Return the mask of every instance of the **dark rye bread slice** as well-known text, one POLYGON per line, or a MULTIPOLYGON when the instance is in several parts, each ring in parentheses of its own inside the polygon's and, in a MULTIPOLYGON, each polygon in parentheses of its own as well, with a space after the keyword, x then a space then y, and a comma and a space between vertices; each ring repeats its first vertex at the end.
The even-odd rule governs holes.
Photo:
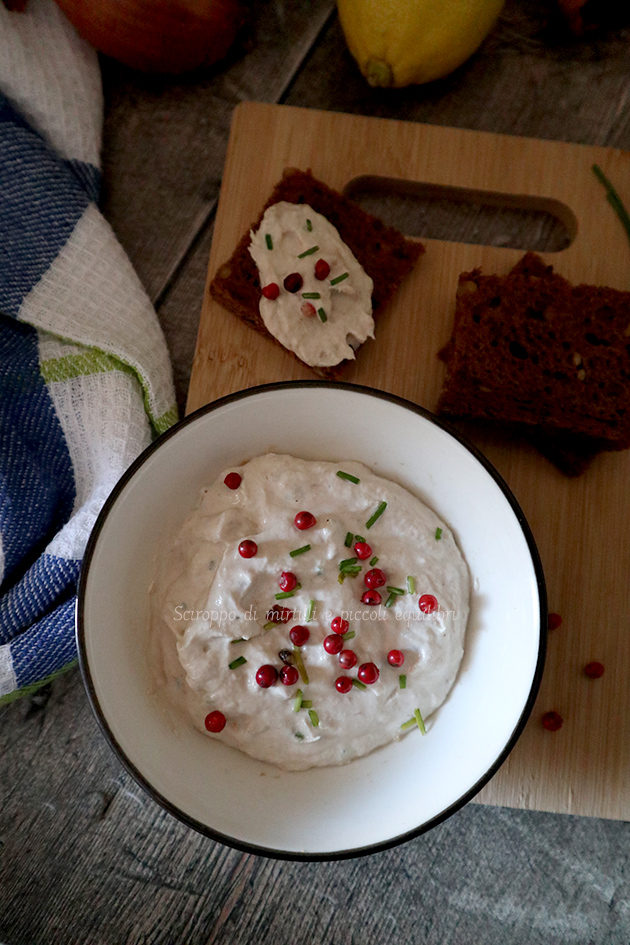
MULTIPOLYGON (((307 204, 330 221, 374 283, 372 298, 373 314, 375 321, 424 250, 420 242, 407 239, 398 231, 365 211, 346 197, 315 178, 311 172, 288 168, 250 229, 257 229, 267 208, 272 204, 282 201, 307 204)), ((210 295, 225 308, 246 321, 250 326, 280 344, 266 329, 259 312, 261 292, 257 268, 249 252, 250 230, 242 237, 230 259, 220 267, 210 284, 210 295)), ((342 361, 337 366, 312 368, 320 376, 334 380, 340 377, 349 361, 342 361)))
POLYGON ((440 355, 448 368, 436 412, 449 417, 496 421, 527 433, 543 453, 568 475, 578 475, 598 452, 630 448, 630 293, 592 285, 572 285, 534 254, 528 252, 506 276, 482 275, 479 269, 459 276, 453 334, 440 355))

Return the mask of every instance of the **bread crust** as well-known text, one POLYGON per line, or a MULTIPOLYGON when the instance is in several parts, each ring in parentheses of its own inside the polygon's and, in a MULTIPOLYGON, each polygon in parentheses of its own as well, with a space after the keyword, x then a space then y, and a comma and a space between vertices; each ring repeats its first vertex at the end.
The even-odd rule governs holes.
POLYGON ((506 276, 482 275, 479 269, 460 275, 452 337, 440 354, 448 368, 436 411, 444 416, 493 421, 527 433, 540 449, 567 475, 578 475, 598 452, 630 448, 630 292, 583 284, 574 287, 536 255, 528 252, 506 276))

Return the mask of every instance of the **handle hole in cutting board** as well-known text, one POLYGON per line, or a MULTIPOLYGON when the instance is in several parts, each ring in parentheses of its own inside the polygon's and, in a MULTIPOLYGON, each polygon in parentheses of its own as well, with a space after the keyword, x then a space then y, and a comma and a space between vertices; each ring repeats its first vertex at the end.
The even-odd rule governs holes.
POLYGON ((578 226, 574 213, 566 204, 554 199, 445 186, 373 176, 361 176, 350 181, 344 188, 344 193, 369 212, 410 236, 542 252, 559 252, 569 247, 575 238, 578 226))

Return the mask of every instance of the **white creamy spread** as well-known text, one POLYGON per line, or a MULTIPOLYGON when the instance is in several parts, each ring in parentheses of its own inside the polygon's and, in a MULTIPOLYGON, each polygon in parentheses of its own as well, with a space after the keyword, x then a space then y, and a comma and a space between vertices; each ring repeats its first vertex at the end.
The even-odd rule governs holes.
POLYGON ((224 473, 202 493, 200 502, 163 555, 155 586, 161 653, 169 668, 163 678, 173 698, 184 703, 196 727, 203 733, 206 714, 219 710, 226 719, 222 732, 210 735, 259 759, 289 770, 345 763, 399 737, 422 737, 417 714, 424 723, 446 698, 459 670, 469 609, 469 572, 449 527, 421 501, 399 485, 379 477, 362 464, 307 461, 285 455, 268 454, 232 470, 242 476, 238 489, 227 488, 224 473), (262 665, 282 668, 281 650, 295 658, 289 632, 297 625, 308 627, 310 639, 299 648, 307 680, 261 688, 255 678, 262 665), (337 615, 348 621, 348 634, 342 645, 356 654, 357 665, 347 670, 322 646, 337 615), (334 684, 342 675, 358 681, 360 666, 373 662, 379 671, 378 681, 340 693, 334 684), (378 588, 381 605, 362 603, 366 574, 374 568, 382 570, 387 584, 378 588), (282 572, 292 572, 300 583, 291 596, 277 600, 282 572), (287 623, 269 625, 268 612, 274 605, 290 608, 294 615, 287 623), (310 511, 317 523, 303 531, 295 526, 296 512, 310 511), (353 547, 362 537, 371 548, 370 559, 359 559, 353 547), (245 559, 238 551, 243 539, 255 542, 258 553, 245 559), (404 654, 403 666, 389 665, 388 654, 394 649, 404 654), (356 558, 343 568, 362 568, 340 580, 340 562, 356 558), (421 602, 436 598, 433 612, 422 612, 421 602), (308 705, 296 709, 298 690, 308 705), (378 508, 384 509, 370 527, 366 526, 378 508), (355 477, 359 483, 337 475, 338 470, 355 477), (289 553, 310 546, 294 556, 289 553))
POLYGON ((286 347, 311 366, 331 366, 355 357, 355 349, 369 337, 374 337, 374 324, 371 299, 373 283, 333 225, 323 216, 306 205, 278 201, 267 209, 258 230, 251 232, 250 252, 258 268, 261 288, 275 283, 280 290, 276 299, 260 298, 260 313, 267 330, 286 347), (288 291, 283 284, 287 275, 298 273, 303 285, 297 292, 288 291), (330 266, 330 273, 323 279, 317 278, 315 267, 320 259, 330 266), (313 308, 305 308, 311 315, 302 313, 305 302, 313 308))

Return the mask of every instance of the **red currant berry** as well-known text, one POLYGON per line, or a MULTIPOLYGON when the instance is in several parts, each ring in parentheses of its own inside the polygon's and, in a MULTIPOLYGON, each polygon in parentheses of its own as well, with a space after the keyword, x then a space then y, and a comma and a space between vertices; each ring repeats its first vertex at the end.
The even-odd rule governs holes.
POLYGON ((562 623, 562 618, 559 614, 555 613, 548 613, 547 625, 549 630, 554 630, 558 628, 562 623))
POLYGON ((381 594, 376 590, 368 590, 364 592, 361 598, 361 602, 367 605, 374 606, 378 605, 382 602, 381 594))
POLYGON ((402 667, 405 658, 403 653, 399 650, 394 649, 388 652, 387 659, 389 664, 395 667, 402 667))
POLYGON ((280 589, 284 592, 288 592, 294 589, 298 583, 296 575, 293 572, 283 571, 278 582, 280 589))
POLYGON ((278 298, 280 291, 279 286, 275 283, 270 283, 262 288, 262 293, 265 298, 269 300, 274 300, 278 298))
POLYGON ((352 650, 344 649, 339 654, 339 663, 342 668, 347 670, 353 668, 357 662, 357 656, 352 650))
POLYGON ((378 568, 373 568, 364 575, 364 585, 369 588, 377 588, 386 584, 386 577, 383 571, 378 568))
POLYGON ((252 540, 246 539, 241 542, 238 547, 238 551, 240 555, 244 558, 250 558, 256 555, 258 550, 257 544, 252 540))
POLYGON ((305 530, 311 528, 316 524, 316 520, 313 514, 308 511, 301 511, 295 516, 294 523, 299 530, 305 530))
POLYGON ((351 678, 344 676, 339 676, 335 682, 335 686, 338 692, 343 693, 347 693, 353 688, 353 684, 351 678))
POLYGON ((293 611, 290 609, 277 604, 276 604, 266 612, 266 621, 281 624, 287 623, 293 615, 293 611))
POLYGON ((336 634, 326 636, 323 642, 323 646, 327 653, 334 655, 339 654, 343 647, 343 642, 340 636, 336 634))
POLYGON ((303 279, 301 275, 297 273, 291 273, 285 277, 283 283, 284 287, 288 292, 295 293, 301 289, 303 284, 303 279))
POLYGON ((296 646, 301 647, 307 642, 310 636, 310 631, 306 626, 300 625, 296 625, 290 630, 289 635, 292 643, 296 646))
POLYGON ((370 685, 376 683, 380 675, 378 667, 372 662, 362 664, 359 668, 357 674, 360 681, 367 685, 370 685))
POLYGON ((419 603, 419 609, 425 614, 431 614, 438 608, 438 602, 435 596, 428 594, 420 596, 419 603))
POLYGON ((221 711, 212 711, 205 717, 205 727, 209 732, 218 733, 222 731, 226 724, 226 717, 221 711))
POLYGON ((330 265, 323 259, 319 259, 315 264, 314 270, 316 278, 321 281, 327 278, 330 273, 330 265))
POLYGON ((604 674, 605 668, 603 664, 599 662, 593 661, 595 662, 590 662, 584 667, 584 671, 587 677, 594 679, 600 678, 604 674))
POLYGON ((312 317, 316 315, 316 311, 315 307, 311 302, 305 301, 301 306, 300 310, 302 315, 306 317, 312 317))
POLYGON ((542 724, 545 729, 549 731, 558 731, 561 727, 563 723, 562 717, 555 711, 549 711, 542 716, 542 724))
POLYGON ((256 683, 262 688, 268 688, 276 684, 278 676, 277 668, 270 664, 264 664, 256 671, 256 683))
POLYGON ((299 680, 299 671, 295 666, 289 665, 284 665, 280 671, 280 679, 283 685, 288 686, 294 685, 299 680))
POLYGON ((241 485, 242 478, 237 472, 232 472, 227 474, 224 480, 224 484, 231 490, 235 490, 241 485))
POLYGON ((372 549, 370 545, 365 542, 357 542, 354 546, 355 553, 359 559, 364 560, 370 558, 372 555, 372 549))
POLYGON ((345 634, 349 629, 349 622, 340 616, 336 616, 331 623, 331 628, 335 634, 345 634))

